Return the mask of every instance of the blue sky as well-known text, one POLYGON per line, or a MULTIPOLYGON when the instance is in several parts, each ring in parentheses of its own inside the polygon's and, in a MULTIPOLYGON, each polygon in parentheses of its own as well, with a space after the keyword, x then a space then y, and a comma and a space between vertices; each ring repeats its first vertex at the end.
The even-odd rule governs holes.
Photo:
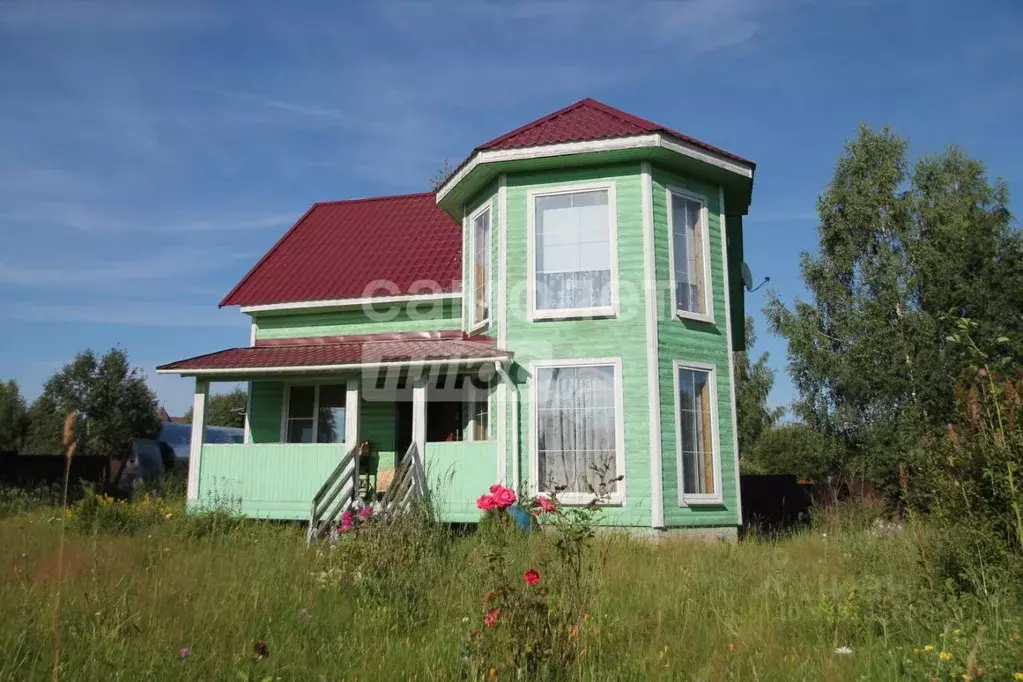
MULTIPOLYGON (((758 162, 753 205, 746 226, 747 261, 787 301, 801 294, 799 251, 816 247, 815 203, 845 142, 860 122, 894 125, 918 155, 958 142, 1018 191, 1023 181, 1020 123, 1023 118, 1023 5, 1016 1, 776 0, 602 1, 299 3, 106 2, 0 2, 0 378, 16 378, 30 400, 38 395, 44 380, 81 349, 121 345, 149 374, 158 363, 249 342, 244 315, 215 307, 220 298, 312 201, 422 191, 446 156, 455 164, 477 144, 587 95, 690 134, 758 162)), ((779 374, 771 401, 784 405, 794 397, 785 370, 785 346, 759 324, 760 350, 769 350, 779 374)), ((172 414, 185 411, 192 391, 188 380, 153 376, 151 384, 172 414)), ((763 290, 746 298, 759 321, 763 290)))

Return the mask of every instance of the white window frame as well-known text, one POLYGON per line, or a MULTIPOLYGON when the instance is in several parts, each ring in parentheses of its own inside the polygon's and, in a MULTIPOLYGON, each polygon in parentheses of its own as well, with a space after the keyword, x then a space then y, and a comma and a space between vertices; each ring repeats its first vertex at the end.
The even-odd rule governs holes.
POLYGON ((715 323, 713 300, 713 286, 708 211, 708 200, 706 196, 675 186, 668 186, 665 190, 669 254, 669 265, 671 308, 672 318, 682 320, 689 320, 711 324, 715 323), (701 247, 703 252, 704 302, 704 306, 708 313, 702 314, 678 309, 676 277, 672 199, 673 195, 700 203, 701 247))
MULTIPOLYGON (((529 469, 530 488, 533 495, 551 496, 549 492, 540 492, 539 487, 539 448, 537 382, 537 370, 541 368, 613 366, 615 379, 615 447, 616 474, 624 477, 618 482, 615 491, 608 498, 604 506, 624 506, 626 502, 625 451, 622 359, 618 357, 595 358, 536 360, 529 364, 530 410, 530 442, 529 469)), ((589 493, 572 493, 564 492, 558 495, 558 500, 569 505, 585 505, 594 501, 596 495, 589 493)))
POLYGON ((472 333, 487 327, 490 323, 492 312, 493 271, 492 262, 493 233, 494 215, 491 209, 491 201, 488 200, 469 216, 467 229, 469 234, 468 241, 469 252, 468 256, 469 276, 468 296, 467 307, 468 332, 472 333), (476 310, 476 269, 475 265, 476 249, 476 237, 475 220, 484 213, 489 213, 488 222, 488 238, 489 242, 487 252, 487 288, 486 292, 487 302, 487 317, 482 320, 475 320, 476 310))
POLYGON ((318 431, 320 389, 321 385, 341 385, 345 387, 346 397, 346 414, 345 435, 348 435, 347 425, 348 419, 348 395, 349 381, 342 379, 319 379, 315 380, 305 380, 285 382, 283 386, 282 410, 279 443, 283 444, 298 445, 332 445, 328 443, 320 443, 316 440, 318 431), (290 401, 290 392, 292 387, 314 386, 313 423, 312 427, 313 439, 311 443, 292 443, 287 440, 287 431, 289 419, 290 401))
POLYGON ((467 381, 464 388, 465 392, 464 404, 470 408, 470 412, 466 427, 468 434, 468 438, 463 438, 464 441, 471 442, 488 442, 493 440, 491 425, 492 411, 492 406, 490 401, 492 390, 481 388, 475 385, 471 381, 467 381), (476 411, 473 409, 478 402, 486 402, 487 406, 488 423, 485 438, 481 439, 476 439, 476 411))
POLYGON ((717 389, 717 369, 715 364, 691 361, 675 360, 673 364, 674 409, 674 424, 676 451, 676 470, 678 478, 678 502, 681 507, 705 505, 723 505, 721 479, 721 450, 719 428, 719 415, 717 389), (684 494, 684 480, 681 429, 681 415, 679 371, 684 369, 707 372, 710 398, 711 436, 712 458, 714 470, 715 494, 684 494))
POLYGON ((583 318, 618 318, 619 301, 616 182, 612 180, 605 181, 568 184, 530 189, 527 193, 527 278, 528 302, 527 319, 532 321, 583 318), (539 197, 578 193, 590 191, 607 191, 608 197, 611 277, 610 306, 558 310, 536 310, 536 268, 535 201, 539 197))

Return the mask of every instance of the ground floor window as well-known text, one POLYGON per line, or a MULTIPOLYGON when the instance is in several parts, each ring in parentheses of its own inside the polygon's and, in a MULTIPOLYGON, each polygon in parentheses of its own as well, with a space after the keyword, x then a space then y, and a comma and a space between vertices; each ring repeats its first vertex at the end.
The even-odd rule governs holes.
POLYGON ((611 501, 618 501, 624 489, 618 477, 623 474, 624 454, 621 418, 622 412, 620 385, 621 366, 618 360, 602 361, 570 361, 546 363, 534 366, 534 448, 536 453, 534 475, 540 492, 552 493, 557 492, 565 499, 592 499, 594 495, 610 497, 611 501))
POLYGON ((289 386, 287 392, 283 441, 289 443, 344 443, 346 419, 346 386, 342 383, 338 384, 310 384, 289 386))
POLYGON ((480 441, 489 440, 489 404, 490 388, 476 386, 467 379, 463 382, 459 381, 456 388, 450 390, 440 389, 436 391, 436 395, 428 397, 426 424, 426 442, 480 441))
POLYGON ((676 384, 676 431, 677 451, 682 502, 720 501, 719 484, 720 460, 717 441, 715 391, 715 373, 712 367, 675 362, 676 384))

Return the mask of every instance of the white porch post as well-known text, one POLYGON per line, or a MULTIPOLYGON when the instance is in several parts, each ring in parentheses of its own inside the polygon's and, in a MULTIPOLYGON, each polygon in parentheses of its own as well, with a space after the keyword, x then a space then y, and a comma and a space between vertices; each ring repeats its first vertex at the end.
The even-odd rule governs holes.
POLYGON ((353 446, 358 446, 360 439, 360 424, 361 398, 360 381, 357 377, 346 382, 345 438, 346 448, 353 446))
POLYGON ((187 488, 187 500, 192 501, 198 499, 202 447, 205 439, 206 427, 206 419, 205 410, 209 389, 209 381, 196 377, 192 413, 192 423, 187 488))
POLYGON ((412 416, 412 438, 417 447, 420 457, 424 457, 426 437, 426 416, 427 388, 426 377, 421 377, 416 380, 413 387, 412 416))

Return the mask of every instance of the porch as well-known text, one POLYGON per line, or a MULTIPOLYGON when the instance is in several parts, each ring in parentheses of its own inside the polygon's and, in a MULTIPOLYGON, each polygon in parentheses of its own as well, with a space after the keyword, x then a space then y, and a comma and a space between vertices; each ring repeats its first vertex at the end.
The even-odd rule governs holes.
POLYGON ((162 367, 158 370, 194 376, 193 431, 189 468, 188 497, 190 507, 227 506, 253 518, 305 520, 314 497, 352 448, 358 448, 359 482, 364 500, 386 489, 387 480, 413 442, 421 458, 425 490, 442 522, 473 522, 480 518, 475 499, 499 478, 499 458, 492 404, 509 356, 485 342, 421 337, 415 340, 321 340, 317 343, 274 344, 261 354, 259 346, 245 349, 242 368, 237 357, 222 357, 227 351, 162 367), (211 381, 247 382, 249 391, 244 444, 204 444, 206 403, 211 381), (301 366, 284 366, 281 351, 289 347, 304 357, 301 366), (346 355, 329 364, 320 361, 324 353, 346 355), (358 344, 357 357, 350 357, 352 344, 358 344))

